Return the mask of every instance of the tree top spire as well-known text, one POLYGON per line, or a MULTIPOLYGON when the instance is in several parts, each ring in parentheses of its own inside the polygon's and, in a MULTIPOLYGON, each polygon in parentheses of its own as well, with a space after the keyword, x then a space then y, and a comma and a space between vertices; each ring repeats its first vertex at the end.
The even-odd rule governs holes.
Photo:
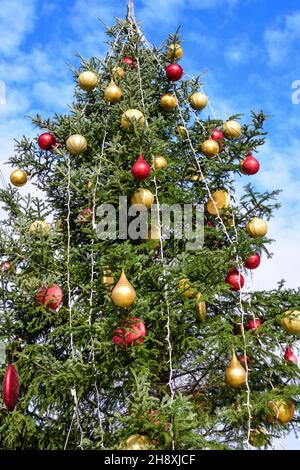
POLYGON ((128 18, 130 18, 134 20, 135 19, 134 6, 134 0, 127 0, 127 12, 128 18))

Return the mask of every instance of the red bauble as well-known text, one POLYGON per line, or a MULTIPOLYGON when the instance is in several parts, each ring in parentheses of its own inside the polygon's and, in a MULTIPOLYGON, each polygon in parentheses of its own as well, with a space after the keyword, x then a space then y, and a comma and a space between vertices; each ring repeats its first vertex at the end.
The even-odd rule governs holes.
POLYGON ((294 352, 292 350, 288 344, 285 351, 284 358, 285 360, 296 365, 298 364, 298 359, 294 352))
POLYGON ((7 411, 12 412, 16 405, 19 395, 20 386, 18 373, 14 365, 11 364, 7 367, 3 382, 3 400, 6 407, 7 411))
POLYGON ((86 208, 79 214, 78 219, 78 221, 83 224, 91 222, 93 218, 93 213, 92 209, 88 208, 86 208))
POLYGON ((208 221, 207 224, 208 227, 210 228, 214 228, 215 226, 215 225, 212 221, 208 221))
POLYGON ((247 155, 244 161, 242 161, 241 165, 241 169, 244 174, 250 175, 254 175, 259 171, 260 167, 260 163, 254 158, 252 154, 248 154, 250 155, 247 155))
POLYGON ((257 253, 256 253, 252 255, 245 260, 244 264, 247 269, 251 269, 251 270, 255 269, 259 266, 261 262, 261 258, 259 254, 257 253))
POLYGON ((262 325, 262 321, 259 319, 252 319, 250 320, 249 321, 247 327, 250 330, 254 330, 258 328, 262 325))
POLYGON ((168 79, 172 81, 176 81, 180 80, 183 74, 183 70, 181 66, 179 64, 175 63, 170 65, 166 68, 166 74, 168 79))
POLYGON ((245 282, 245 280, 242 274, 236 269, 232 269, 228 274, 226 278, 226 282, 231 285, 230 286, 231 290, 235 291, 239 291, 244 286, 245 282))
POLYGON ((61 305, 63 297, 63 293, 61 288, 57 285, 53 285, 46 288, 47 287, 42 287, 38 292, 35 297, 36 302, 35 305, 43 305, 52 310, 57 310, 60 305, 61 305))
POLYGON ((223 132, 217 129, 214 129, 211 134, 211 139, 215 140, 215 141, 219 142, 223 141, 224 137, 223 133, 221 133, 223 132))
POLYGON ((126 349, 129 346, 133 346, 139 343, 142 344, 146 335, 146 328, 144 322, 138 318, 131 318, 124 322, 123 325, 114 331, 113 342, 117 345, 122 349, 126 349))
POLYGON ((122 62, 128 66, 128 67, 132 69, 135 68, 137 63, 136 60, 128 57, 124 57, 122 60, 122 62))
POLYGON ((57 143, 57 142, 54 136, 50 133, 45 133, 41 135, 40 135, 38 139, 38 144, 41 149, 47 151, 52 149, 57 143))
POLYGON ((145 180, 149 176, 151 172, 151 168, 149 164, 145 161, 142 154, 140 153, 138 158, 136 162, 134 164, 131 170, 132 174, 133 175, 135 179, 141 180, 145 180))
POLYGON ((249 357, 246 355, 241 355, 239 358, 239 362, 243 365, 245 365, 249 363, 249 357))

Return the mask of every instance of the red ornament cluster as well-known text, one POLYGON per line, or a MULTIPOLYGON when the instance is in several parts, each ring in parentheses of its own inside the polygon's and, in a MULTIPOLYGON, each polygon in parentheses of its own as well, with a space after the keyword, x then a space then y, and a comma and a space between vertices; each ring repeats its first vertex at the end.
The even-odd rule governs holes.
POLYGON ((20 385, 18 373, 14 365, 10 364, 7 368, 3 381, 2 393, 3 395, 3 401, 6 407, 7 411, 12 412, 15 408, 17 401, 19 397, 20 385))
POLYGON ((252 154, 248 154, 245 159, 245 160, 242 161, 241 165, 241 169, 242 173, 249 175, 254 175, 258 172, 260 168, 260 164, 258 160, 254 158, 252 154))
POLYGON ((56 138, 50 133, 45 133, 41 135, 40 135, 38 139, 38 144, 41 149, 45 151, 51 151, 57 144, 56 138))
POLYGON ((38 292, 35 297, 35 305, 38 306, 43 305, 47 308, 56 311, 61 304, 63 299, 63 293, 61 287, 57 285, 51 285, 53 286, 46 287, 42 287, 38 292))
POLYGON ((137 318, 132 318, 127 320, 119 327, 114 331, 113 341, 119 348, 124 350, 128 347, 143 343, 144 339, 146 335, 146 328, 144 323, 141 319, 137 318))
POLYGON ((171 64, 165 68, 167 78, 171 81, 177 81, 181 79, 183 74, 183 70, 181 66, 179 64, 175 63, 176 64, 171 64))
POLYGON ((249 330, 255 330, 261 326, 262 325, 262 321, 259 319, 250 319, 248 323, 247 328, 249 330))
POLYGON ((226 278, 226 282, 230 285, 230 289, 234 291, 238 291, 244 287, 245 281, 244 277, 238 270, 234 268, 235 269, 230 270, 226 278))
POLYGON ((149 164, 145 161, 142 154, 140 153, 138 158, 137 160, 134 164, 131 170, 131 172, 134 178, 138 180, 144 180, 149 177, 149 176, 151 172, 151 168, 149 164))

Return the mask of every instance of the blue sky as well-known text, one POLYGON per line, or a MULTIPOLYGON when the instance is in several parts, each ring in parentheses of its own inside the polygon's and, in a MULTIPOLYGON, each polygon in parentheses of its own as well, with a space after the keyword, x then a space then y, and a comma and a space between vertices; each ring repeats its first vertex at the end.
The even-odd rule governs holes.
MULTIPOLYGON (((235 113, 244 113, 246 120, 252 110, 261 110, 271 116, 267 124, 269 135, 265 146, 258 157, 262 165, 261 172, 250 180, 260 189, 282 188, 283 192, 280 197, 283 206, 270 225, 270 235, 277 240, 273 247, 274 256, 272 260, 264 260, 263 266, 256 271, 253 278, 253 287, 260 289, 274 288, 280 279, 285 278, 289 287, 300 286, 300 251, 298 247, 300 226, 300 193, 299 189, 300 163, 300 105, 292 104, 292 83, 300 78, 300 5, 298 0, 281 1, 241 0, 136 0, 136 15, 150 41, 158 44, 180 24, 184 42, 185 57, 182 62, 184 69, 191 75, 206 71, 204 78, 205 89, 218 116, 224 119, 235 113)), ((86 59, 92 55, 101 56, 105 49, 103 28, 96 18, 100 17, 111 26, 114 16, 124 17, 126 0, 25 0, 2 0, 0 12, 0 80, 6 84, 6 104, 2 104, 0 96, 0 167, 8 179, 9 169, 2 165, 13 151, 13 139, 23 135, 35 135, 30 123, 24 116, 39 113, 46 117, 58 112, 67 112, 67 104, 72 101, 73 87, 73 77, 65 62, 77 65, 75 54, 79 51, 86 59)), ((284 442, 290 448, 300 447, 293 438, 284 442)), ((243 177, 242 183, 250 181, 248 177, 243 177)))

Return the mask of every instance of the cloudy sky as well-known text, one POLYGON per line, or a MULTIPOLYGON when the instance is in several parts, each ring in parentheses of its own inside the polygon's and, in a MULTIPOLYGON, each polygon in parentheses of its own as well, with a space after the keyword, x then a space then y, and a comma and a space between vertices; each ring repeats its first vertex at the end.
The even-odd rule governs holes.
MULTIPOLYGON (((284 278, 288 287, 300 286, 300 251, 298 247, 300 227, 300 193, 299 186, 300 164, 300 104, 292 103, 293 86, 300 88, 300 5, 298 0, 274 1, 245 0, 136 0, 136 13, 148 39, 157 45, 180 24, 184 40, 185 57, 182 63, 185 70, 191 75, 205 70, 205 91, 209 96, 218 117, 225 119, 231 114, 242 113, 248 118, 250 110, 263 110, 270 117, 267 124, 268 139, 258 158, 262 166, 262 171, 251 179, 259 190, 282 188, 281 199, 282 207, 270 224, 270 236, 276 240, 272 249, 274 256, 272 260, 265 260, 254 276, 254 288, 267 289, 276 287, 277 282, 284 278)), ((79 51, 86 59, 92 55, 101 56, 105 50, 103 29, 98 21, 99 17, 111 25, 115 16, 124 17, 126 0, 1 0, 0 23, 0 168, 7 179, 10 170, 3 165, 13 150, 13 139, 23 135, 34 136, 35 132, 26 116, 39 113, 46 117, 56 112, 66 112, 68 103, 72 102, 73 86, 73 77, 65 62, 77 65, 75 54, 79 51)), ((299 442, 291 437, 282 444, 289 448, 300 448, 299 442)), ((244 177, 246 183, 250 177, 244 177)))

